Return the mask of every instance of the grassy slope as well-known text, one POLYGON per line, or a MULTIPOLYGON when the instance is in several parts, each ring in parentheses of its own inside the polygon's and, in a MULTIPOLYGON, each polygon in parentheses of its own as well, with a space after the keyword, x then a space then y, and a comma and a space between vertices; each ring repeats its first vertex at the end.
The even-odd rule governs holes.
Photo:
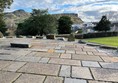
POLYGON ((118 36, 116 37, 110 37, 98 38, 94 38, 86 40, 89 42, 92 42, 106 45, 113 46, 117 46, 118 48, 118 36))

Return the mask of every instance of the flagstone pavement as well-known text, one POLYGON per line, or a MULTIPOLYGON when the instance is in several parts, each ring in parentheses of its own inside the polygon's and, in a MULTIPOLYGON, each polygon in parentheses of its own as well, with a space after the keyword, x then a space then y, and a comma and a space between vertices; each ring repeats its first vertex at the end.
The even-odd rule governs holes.
POLYGON ((0 83, 118 83, 118 56, 115 56, 101 49, 97 49, 96 47, 91 47, 84 44, 79 44, 77 41, 73 42, 61 41, 57 40, 35 39, 15 39, 17 38, 12 39, 8 38, 9 39, 0 39, 0 83), (10 47, 10 43, 14 41, 30 42, 33 46, 30 48, 12 48, 10 47))

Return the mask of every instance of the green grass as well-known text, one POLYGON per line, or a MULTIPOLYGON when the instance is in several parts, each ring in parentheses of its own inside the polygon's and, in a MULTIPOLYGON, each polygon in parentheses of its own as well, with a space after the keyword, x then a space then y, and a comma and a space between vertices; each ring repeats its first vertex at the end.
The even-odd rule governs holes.
POLYGON ((116 37, 109 37, 99 38, 95 38, 87 39, 88 42, 91 42, 101 44, 112 46, 114 46, 118 47, 118 36, 116 37))

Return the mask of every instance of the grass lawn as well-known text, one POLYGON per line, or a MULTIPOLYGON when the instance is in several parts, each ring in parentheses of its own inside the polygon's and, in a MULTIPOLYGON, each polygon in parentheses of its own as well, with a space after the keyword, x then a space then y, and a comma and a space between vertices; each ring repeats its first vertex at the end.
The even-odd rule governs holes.
POLYGON ((91 42, 101 44, 112 46, 114 46, 118 47, 118 36, 116 37, 107 37, 99 38, 95 38, 87 39, 88 42, 91 42))

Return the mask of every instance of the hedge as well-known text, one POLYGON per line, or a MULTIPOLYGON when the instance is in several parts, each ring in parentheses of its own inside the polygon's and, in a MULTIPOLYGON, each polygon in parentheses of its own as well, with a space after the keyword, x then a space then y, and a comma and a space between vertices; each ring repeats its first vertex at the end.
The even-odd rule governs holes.
POLYGON ((98 32, 96 33, 91 33, 85 34, 75 35, 76 38, 79 39, 92 38, 107 37, 116 36, 118 36, 118 32, 98 32))

